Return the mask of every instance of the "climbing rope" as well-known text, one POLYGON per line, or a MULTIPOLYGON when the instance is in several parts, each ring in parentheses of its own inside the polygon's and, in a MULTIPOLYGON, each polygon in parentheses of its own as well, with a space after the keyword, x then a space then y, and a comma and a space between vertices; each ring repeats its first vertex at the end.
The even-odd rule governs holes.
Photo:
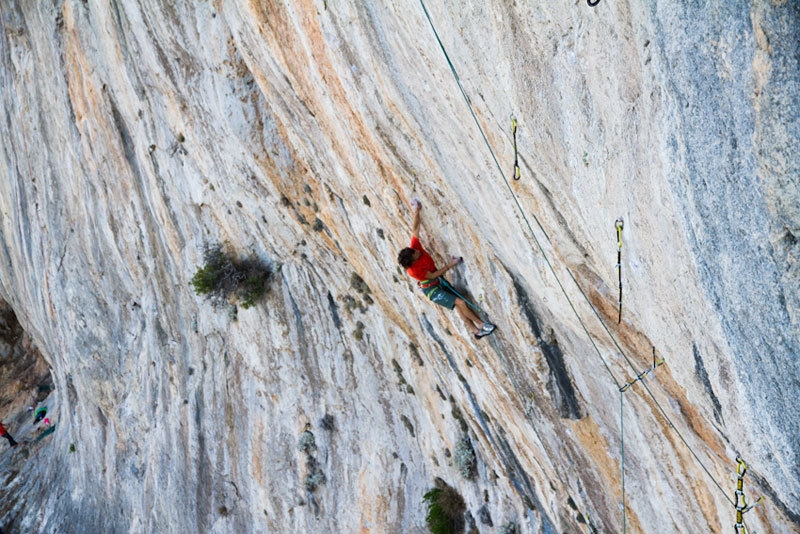
MULTIPOLYGON (((594 341, 586 326, 581 319, 574 306, 541 244, 535 234, 528 218, 521 206, 509 183, 480 123, 453 64, 442 42, 425 5, 424 0, 420 0, 420 3, 432 30, 463 96, 473 118, 498 170, 503 178, 504 182, 527 226, 542 256, 555 278, 557 283, 591 343, 595 351, 603 363, 606 370, 612 378, 618 388, 622 386, 611 370, 594 341)), ((545 236, 550 241, 539 220, 534 215, 534 219, 545 236)))
POLYGON ((618 311, 618 324, 621 324, 623 287, 622 286, 621 258, 622 250, 622 240, 623 220, 621 217, 616 220, 615 227, 616 227, 617 243, 618 250, 616 267, 618 271, 619 288, 618 311))
MULTIPOLYGON (((504 352, 498 346, 496 336, 490 336, 492 345, 500 357, 499 359, 505 370, 506 374, 510 380, 515 391, 520 399, 524 397, 521 393, 514 375, 506 365, 504 352)), ((485 321, 485 314, 481 308, 472 302, 454 288, 445 278, 441 277, 440 279, 443 286, 460 298, 485 321)), ((525 414, 531 424, 531 427, 536 435, 542 447, 546 449, 545 440, 542 438, 527 409, 525 409, 525 414)), ((492 446, 497 448, 497 444, 494 439, 489 429, 486 421, 481 417, 479 422, 492 446)), ((557 469, 554 469, 554 473, 564 487, 566 483, 557 469)), ((596 534, 596 531, 589 521, 590 534, 596 534)), ((517 483, 513 483, 519 492, 524 493, 524 491, 517 483)), ((456 369, 449 355, 448 357, 452 368, 456 369)), ((544 468, 538 460, 537 460, 542 471, 544 468)), ((473 398, 473 406, 477 408, 473 398)), ((467 388, 468 395, 471 394, 467 388)), ((533 393, 530 398, 533 400, 533 393)))
MULTIPOLYGON (((668 424, 673 430, 706 474, 725 497, 731 505, 735 506, 733 501, 722 487, 720 483, 712 474, 672 421, 645 381, 641 383, 651 399, 668 424)), ((594 314, 617 349, 630 366, 635 370, 634 365, 625 353, 616 338, 612 333, 594 306, 590 306, 594 314)), ((582 289, 578 284, 578 288, 588 303, 588 298, 582 289)), ((574 277, 569 269, 566 270, 577 286, 577 281, 574 277)))
POLYGON ((451 292, 461 299, 471 308, 478 314, 482 314, 482 310, 459 292, 442 276, 439 279, 442 286, 447 290, 451 292))
POLYGON ((520 168, 518 162, 518 155, 516 135, 517 133, 517 122, 516 118, 512 118, 512 133, 513 137, 514 157, 514 170, 513 174, 514 180, 519 180, 521 176, 520 168))
MULTIPOLYGON (((623 523, 623 534, 627 533, 626 524, 626 503, 625 474, 624 467, 625 463, 624 442, 623 392, 631 385, 629 384, 620 389, 620 443, 622 491, 623 523)), ((495 350, 501 357, 501 363, 505 369, 507 374, 511 380, 514 388, 518 395, 520 394, 519 388, 513 374, 508 369, 505 364, 505 357, 502 350, 498 346, 495 336, 491 336, 491 342, 495 350)), ((442 278, 446 287, 464 301, 485 320, 483 311, 462 295, 449 284, 446 280, 442 278)), ((598 531, 593 527, 587 513, 587 527, 590 533, 593 534, 598 531)), ((540 443, 544 446, 544 441, 539 434, 538 428, 532 424, 532 427, 538 438, 540 443)), ((557 470, 556 475, 564 485, 564 482, 557 470)), ((532 391, 530 400, 533 404, 535 395, 532 391)), ((525 412, 530 421, 530 415, 527 408, 525 412)), ((655 367, 655 347, 653 347, 654 361, 655 367)), ((637 380, 638 380, 649 371, 645 371, 637 380)), ((663 363, 663 357, 658 364, 663 363)))
POLYGON ((621 461, 620 460, 621 471, 622 507, 623 513, 623 534, 626 534, 626 503, 625 480, 625 471, 624 467, 625 463, 624 444, 624 429, 623 404, 624 394, 622 390, 620 390, 620 439, 621 461))
POLYGON ((747 465, 741 458, 737 456, 737 488, 735 492, 735 498, 736 518, 735 528, 736 534, 746 534, 748 532, 743 520, 743 515, 748 511, 754 507, 764 498, 760 497, 754 504, 748 506, 743 489, 744 476, 747 470, 747 465))
MULTIPOLYGON (((608 373, 619 390, 622 386, 611 370, 575 307, 536 235, 528 218, 511 186, 481 125, 455 68, 441 40, 423 0, 420 1, 421 6, 471 114, 499 172, 520 214, 525 222, 538 249, 582 328, 608 373)), ((646 383, 642 381, 643 386, 661 414, 689 451, 695 460, 731 504, 736 505, 677 428, 646 383)), ((636 368, 587 296, 570 269, 564 268, 619 352, 631 368, 636 372, 636 368)), ((532 214, 533 219, 549 243, 550 239, 536 215, 532 214)), ((588 0, 590 6, 596 5, 599 0, 593 4, 588 0)), ((621 442, 621 448, 625 445, 621 442)))
POLYGON ((590 7, 594 7, 599 4, 600 0, 594 0, 594 2, 591 0, 587 0, 587 3, 590 7))
MULTIPOLYGON (((492 334, 490 341, 494 349, 500 357, 499 359, 512 383, 513 388, 519 397, 523 398, 522 394, 513 373, 507 367, 505 362, 506 358, 504 353, 499 346, 496 337, 492 334)), ((460 298, 471 308, 485 321, 486 316, 483 310, 455 289, 443 276, 441 279, 443 286, 460 298)), ((536 425, 534 425, 528 408, 524 407, 526 415, 542 447, 546 448, 545 441, 541 436, 536 425)), ((597 530, 593 526, 587 512, 587 524, 590 534, 596 534, 597 530)), ((556 477, 561 481, 562 485, 567 485, 557 470, 555 470, 556 477)), ((535 393, 531 392, 530 402, 534 403, 535 393)), ((623 465, 624 463, 624 447, 623 449, 623 465)), ((623 484, 623 497, 624 495, 624 482, 623 484)))
POLYGON ((620 392, 624 392, 628 390, 633 384, 644 379, 645 376, 654 370, 665 362, 664 358, 656 358, 656 351, 654 345, 653 348, 653 362, 652 366, 648 368, 635 376, 637 377, 630 381, 620 388, 620 392))

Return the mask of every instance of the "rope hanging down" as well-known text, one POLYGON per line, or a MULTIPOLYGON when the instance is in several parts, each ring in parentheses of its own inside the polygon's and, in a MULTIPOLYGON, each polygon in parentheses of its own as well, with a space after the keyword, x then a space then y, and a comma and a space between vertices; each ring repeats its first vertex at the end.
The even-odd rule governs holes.
POLYGON ((615 226, 616 228, 618 250, 616 267, 618 271, 619 288, 618 311, 618 324, 621 324, 622 306, 622 297, 623 293, 622 284, 621 261, 622 247, 622 233, 624 222, 621 217, 616 220, 615 226))
POLYGON ((753 508, 761 501, 762 496, 754 503, 748 507, 743 489, 743 484, 744 476, 747 470, 747 465, 741 458, 737 456, 737 488, 735 493, 736 523, 735 524, 736 534, 747 534, 747 529, 744 524, 743 519, 743 514, 753 508))
MULTIPOLYGON (((612 371, 596 344, 588 329, 575 308, 573 303, 536 235, 528 218, 512 188, 475 112, 471 102, 463 86, 456 70, 441 40, 423 0, 419 1, 437 41, 476 125, 508 190, 530 233, 539 251, 576 317, 598 356, 617 387, 622 386, 612 371)), ((549 242, 549 237, 540 222, 534 215, 534 219, 545 237, 549 242)), ((577 282, 571 272, 567 268, 567 271, 577 286, 577 282)), ((584 294, 584 298, 589 302, 588 297, 584 294)), ((584 292, 578 284, 579 291, 584 292)))
MULTIPOLYGON (((531 224, 516 195, 511 187, 475 112, 452 62, 439 36, 423 0, 419 1, 432 30, 477 127, 507 188, 530 232, 533 240, 543 257, 583 330, 601 361, 617 387, 622 386, 610 368, 573 304, 554 268, 532 228, 531 224)), ((699 465, 732 506, 734 502, 706 466, 675 425, 648 386, 646 382, 642 382, 643 386, 664 418, 689 451, 699 465)), ((615 346, 631 368, 636 368, 606 324, 576 279, 571 270, 567 268, 567 273, 612 341, 615 346)), ((533 218, 546 239, 550 241, 549 236, 534 213, 533 218)))
POLYGON ((655 347, 653 345, 653 365, 647 369, 638 374, 634 379, 630 381, 620 388, 620 392, 625 392, 635 383, 642 380, 646 375, 655 370, 655 368, 665 363, 664 357, 657 359, 655 347))
POLYGON ((624 394, 620 388, 620 438, 621 460, 620 462, 621 476, 622 506, 623 516, 623 534, 627 532, 626 524, 627 524, 626 502, 625 481, 625 464, 624 431, 623 402, 624 394))

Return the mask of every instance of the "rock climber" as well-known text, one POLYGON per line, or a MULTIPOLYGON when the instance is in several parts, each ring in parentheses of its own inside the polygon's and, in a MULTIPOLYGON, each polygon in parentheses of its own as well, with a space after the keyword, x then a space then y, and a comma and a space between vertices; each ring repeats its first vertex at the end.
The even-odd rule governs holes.
POLYGON ((6 429, 0 421, 0 437, 4 437, 8 440, 10 447, 14 447, 18 444, 17 443, 6 429))
POLYGON ((477 315, 466 301, 458 295, 443 275, 452 268, 462 262, 463 258, 453 258, 443 269, 437 269, 434 261, 422 246, 418 238, 420 223, 420 214, 421 204, 418 199, 413 199, 411 203, 414 218, 410 246, 401 250, 398 255, 398 263, 405 268, 410 276, 418 281, 418 285, 422 292, 432 301, 451 310, 455 308, 462 319, 477 339, 481 338, 492 333, 496 329, 495 325, 484 321, 477 315))

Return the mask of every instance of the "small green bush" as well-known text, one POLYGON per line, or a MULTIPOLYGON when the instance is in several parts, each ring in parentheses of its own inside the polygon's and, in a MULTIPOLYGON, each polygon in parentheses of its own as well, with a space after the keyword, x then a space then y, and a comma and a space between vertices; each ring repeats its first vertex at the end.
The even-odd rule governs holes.
POLYGON ((459 471, 464 478, 469 480, 474 479, 477 473, 477 463, 473 447, 468 435, 465 434, 457 443, 454 452, 454 462, 459 471))
POLYGON ((314 492, 320 485, 324 485, 326 482, 326 478, 323 472, 316 470, 312 473, 310 473, 305 477, 304 482, 305 489, 310 492, 314 492))
POLYGON ((358 341, 362 341, 363 340, 364 332, 365 325, 360 321, 359 320, 356 324, 356 328, 353 332, 353 334, 354 338, 358 341))
POLYGON ((218 243, 205 246, 203 256, 204 264, 194 275, 191 282, 196 294, 207 296, 215 306, 225 305, 235 300, 242 309, 248 309, 267 293, 272 273, 269 267, 259 260, 252 258, 241 260, 235 258, 224 251, 222 245, 218 243))
POLYGON ((309 454, 313 451, 317 449, 315 441, 315 436, 310 430, 306 430, 299 436, 298 442, 297 449, 302 452, 309 454))
POLYGON ((354 271, 351 275, 351 287, 358 293, 363 295, 367 295, 371 293, 371 290, 362 277, 357 274, 354 271))
POLYGON ((429 529, 432 534, 463 534, 465 524, 464 515, 466 508, 463 498, 456 490, 448 485, 444 484, 442 488, 437 487, 430 490, 423 496, 423 500, 427 503, 428 509, 426 520, 429 529))
POLYGON ((253 306, 267 291, 271 273, 268 269, 260 270, 257 265, 252 265, 249 269, 248 275, 244 280, 239 288, 238 293, 240 301, 240 305, 243 309, 247 309, 253 306))
POLYGON ((314 453, 317 449, 314 434, 307 428, 300 436, 298 440, 297 449, 306 455, 306 467, 307 473, 304 479, 304 486, 307 491, 312 493, 316 491, 320 485, 324 485, 326 481, 325 475, 320 468, 314 453))
POLYGON ((426 521, 430 530, 434 534, 448 534, 454 530, 450 528, 448 519, 438 501, 440 495, 442 490, 435 488, 427 492, 423 498, 428 503, 428 513, 426 517, 426 521))

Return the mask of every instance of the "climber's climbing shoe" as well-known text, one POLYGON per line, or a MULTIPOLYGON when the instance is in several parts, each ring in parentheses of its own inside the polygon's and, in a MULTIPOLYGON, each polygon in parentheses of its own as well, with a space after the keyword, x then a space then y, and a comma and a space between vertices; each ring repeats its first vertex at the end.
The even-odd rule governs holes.
POLYGON ((480 330, 475 334, 475 338, 478 339, 491 334, 496 328, 496 326, 490 323, 484 323, 480 330))

